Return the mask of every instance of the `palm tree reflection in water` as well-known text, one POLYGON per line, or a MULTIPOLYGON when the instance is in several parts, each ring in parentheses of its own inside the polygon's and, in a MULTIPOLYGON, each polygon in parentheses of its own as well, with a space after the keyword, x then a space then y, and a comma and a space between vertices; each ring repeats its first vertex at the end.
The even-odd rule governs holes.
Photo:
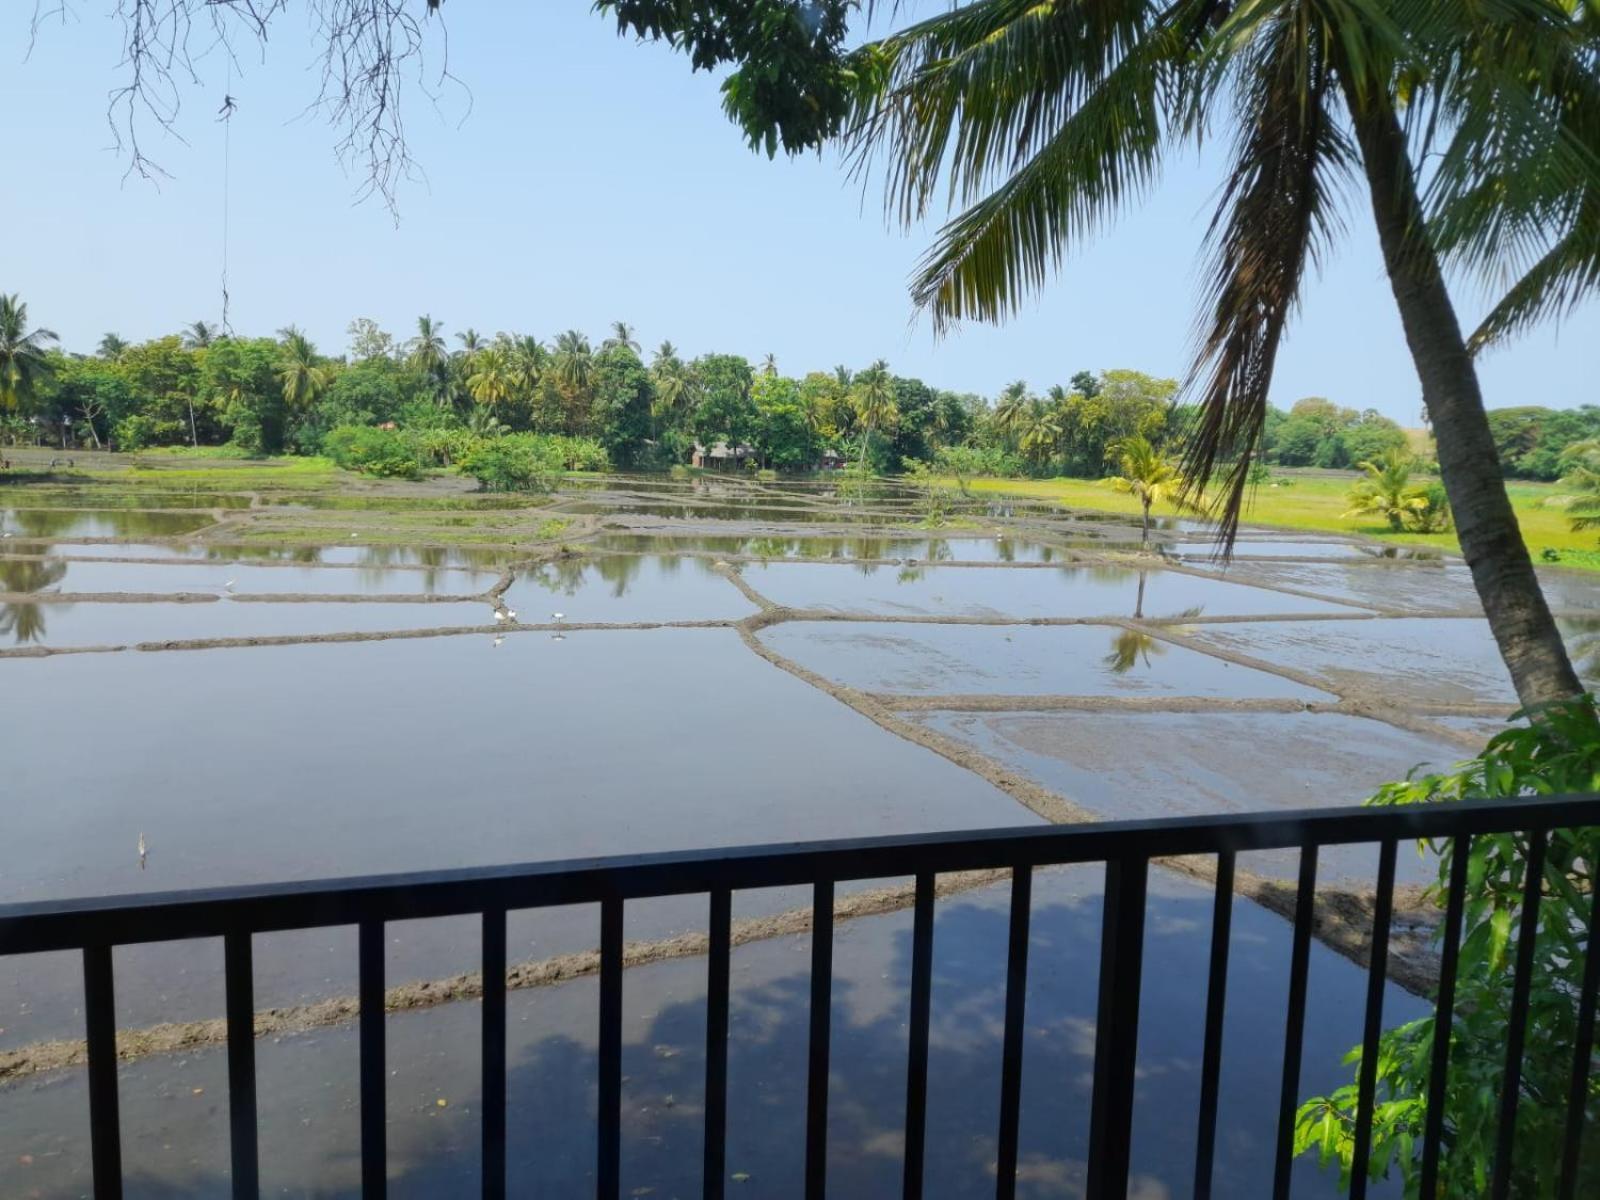
MULTIPOLYGON (((48 591, 56 587, 66 575, 68 563, 56 558, 0 560, 0 592, 21 594, 34 594, 48 591)), ((0 638, 11 637, 17 646, 41 642, 46 632, 44 606, 35 602, 17 601, 0 604, 0 638)))
MULTIPOLYGON (((1168 648, 1168 643, 1157 638, 1147 630, 1136 628, 1121 628, 1113 637, 1110 651, 1103 661, 1113 674, 1126 674, 1142 662, 1148 668, 1152 658, 1164 654, 1168 648)), ((1140 569, 1139 574, 1135 609, 1132 620, 1144 620, 1143 610, 1148 572, 1140 569)), ((1201 615, 1204 606, 1193 606, 1174 615, 1175 620, 1193 619, 1201 615)), ((1171 630, 1181 633, 1189 631, 1185 625, 1173 625, 1171 630)), ((1600 643, 1596 651, 1600 654, 1600 643)))

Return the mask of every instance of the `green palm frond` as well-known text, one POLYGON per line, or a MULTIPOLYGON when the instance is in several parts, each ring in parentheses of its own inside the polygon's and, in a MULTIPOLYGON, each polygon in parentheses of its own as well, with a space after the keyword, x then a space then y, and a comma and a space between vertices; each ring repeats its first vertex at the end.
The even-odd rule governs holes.
POLYGON ((1414 107, 1426 114, 1421 149, 1433 165, 1426 199, 1434 241, 1452 262, 1477 272, 1496 289, 1514 280, 1470 339, 1475 350, 1529 328, 1543 318, 1562 315, 1600 287, 1600 12, 1590 0, 1494 0, 1472 5, 1427 4, 1420 0, 1398 0, 1396 7, 1426 57, 1414 107))
POLYGON ((1220 476, 1220 492, 1207 506, 1219 525, 1222 544, 1230 547, 1243 509, 1251 466, 1258 453, 1276 356, 1289 320, 1297 306, 1305 270, 1316 263, 1339 228, 1335 200, 1341 177, 1354 160, 1354 150, 1327 110, 1332 79, 1329 46, 1332 35, 1319 20, 1316 0, 1249 7, 1273 10, 1254 30, 1248 46, 1235 53, 1238 137, 1233 164, 1207 236, 1212 245, 1210 302, 1191 378, 1199 408, 1185 451, 1186 501, 1206 505, 1206 489, 1220 476))
POLYGON ((1041 4, 1010 0, 982 0, 910 28, 878 45, 891 83, 851 142, 855 167, 864 172, 883 165, 887 207, 907 224, 919 220, 940 197, 969 207, 945 225, 914 273, 912 298, 942 328, 966 319, 999 320, 1055 273, 1070 245, 1090 235, 1155 181, 1167 130, 1162 115, 1175 96, 1172 62, 1182 51, 1181 30, 1203 3, 1041 4))
POLYGON ((12 409, 33 399, 37 388, 51 372, 51 363, 46 350, 47 343, 58 342, 57 336, 52 330, 42 328, 28 329, 28 305, 17 295, 0 293, 0 408, 12 409))

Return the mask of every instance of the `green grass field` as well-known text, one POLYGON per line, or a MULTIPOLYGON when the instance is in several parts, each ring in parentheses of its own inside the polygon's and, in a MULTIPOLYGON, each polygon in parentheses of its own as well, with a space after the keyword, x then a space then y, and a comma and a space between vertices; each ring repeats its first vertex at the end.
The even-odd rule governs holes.
MULTIPOLYGON (((1294 530, 1330 532, 1396 543, 1433 545, 1452 550, 1459 549, 1455 534, 1393 533, 1384 521, 1366 517, 1346 517, 1347 493, 1355 477, 1351 473, 1307 471, 1274 478, 1277 485, 1262 485, 1251 496, 1245 518, 1251 524, 1294 530)), ((1546 548, 1557 550, 1564 565, 1600 570, 1600 540, 1593 531, 1573 532, 1564 509, 1550 502, 1563 494, 1555 485, 1514 481, 1507 486, 1526 540, 1537 562, 1546 548)), ((1000 494, 1052 501, 1070 507, 1136 515, 1140 509, 1136 499, 1114 491, 1108 482, 1058 478, 1049 480, 977 479, 969 481, 968 488, 978 494, 1000 494)), ((1183 515, 1170 506, 1157 506, 1160 515, 1183 515)))

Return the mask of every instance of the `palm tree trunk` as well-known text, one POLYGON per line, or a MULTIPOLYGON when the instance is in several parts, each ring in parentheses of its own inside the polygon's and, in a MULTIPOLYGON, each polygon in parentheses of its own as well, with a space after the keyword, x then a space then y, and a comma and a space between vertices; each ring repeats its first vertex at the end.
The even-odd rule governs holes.
POLYGON ((1343 86, 1363 160, 1383 256, 1436 440, 1441 474, 1454 513, 1460 543, 1492 631, 1522 703, 1533 704, 1574 697, 1583 691, 1540 587, 1505 486, 1476 374, 1434 250, 1424 235, 1422 211, 1402 129, 1388 101, 1359 97, 1351 80, 1345 76, 1343 86))
POLYGON ((1151 502, 1148 498, 1144 498, 1142 505, 1143 524, 1142 527, 1142 545, 1147 546, 1150 527, 1150 516, 1151 502))
POLYGON ((870 421, 866 427, 863 439, 861 452, 858 467, 858 471, 863 474, 868 450, 873 429, 872 423, 870 421))

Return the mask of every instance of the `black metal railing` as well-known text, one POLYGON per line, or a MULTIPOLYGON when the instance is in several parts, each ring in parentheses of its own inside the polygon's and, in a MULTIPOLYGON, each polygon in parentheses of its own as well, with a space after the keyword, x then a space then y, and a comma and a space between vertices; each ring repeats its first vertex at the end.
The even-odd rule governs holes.
MULTIPOLYGON (((821 1198, 825 1185, 834 894, 839 881, 915 877, 903 1193, 922 1195, 935 882, 940 873, 1001 868, 1012 870, 996 1191, 1001 1200, 1015 1195, 1032 871, 1045 865, 1106 864, 1087 1182, 1091 1198, 1127 1195, 1148 871, 1152 858, 1213 854, 1217 862, 1193 1194, 1210 1197, 1236 854, 1273 848, 1300 850, 1275 1159, 1274 1197, 1288 1196, 1319 847, 1376 842, 1379 853, 1351 1192, 1364 1196, 1398 842, 1417 838, 1454 839, 1422 1160, 1423 1196, 1436 1193, 1457 956, 1471 837, 1517 831, 1530 839, 1492 1196, 1508 1194, 1543 854, 1550 830, 1600 825, 1600 795, 1375 809, 1321 809, 1266 815, 1139 821, 808 843, 0 906, 0 956, 75 949, 83 952, 94 1195, 102 1200, 122 1195, 112 959, 114 945, 219 936, 224 941, 232 1184, 236 1198, 259 1194, 251 937, 259 933, 347 925, 359 928, 360 1149, 364 1198, 385 1192, 384 925, 399 920, 481 913, 483 970, 482 1057, 483 1195, 504 1196, 506 1155, 506 920, 508 911, 590 903, 601 906, 597 1196, 613 1200, 620 1188, 624 910, 625 901, 704 893, 710 899, 703 1194, 723 1196, 732 893, 744 889, 807 885, 814 888, 804 1194, 821 1198)), ((1574 1197, 1600 974, 1600 956, 1586 948, 1559 1195, 1574 1197)))

